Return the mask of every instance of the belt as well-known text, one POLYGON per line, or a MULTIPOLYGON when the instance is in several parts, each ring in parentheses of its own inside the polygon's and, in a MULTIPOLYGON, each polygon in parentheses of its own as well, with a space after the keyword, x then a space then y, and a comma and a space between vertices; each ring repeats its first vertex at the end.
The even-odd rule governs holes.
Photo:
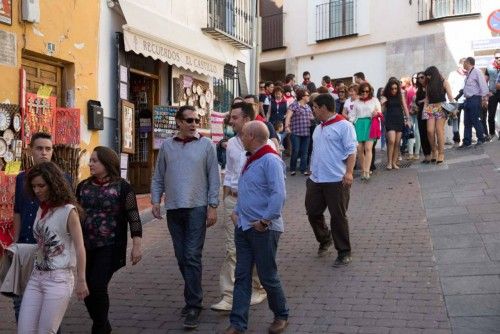
POLYGON ((238 197, 238 192, 232 189, 229 190, 229 195, 233 197, 238 197))

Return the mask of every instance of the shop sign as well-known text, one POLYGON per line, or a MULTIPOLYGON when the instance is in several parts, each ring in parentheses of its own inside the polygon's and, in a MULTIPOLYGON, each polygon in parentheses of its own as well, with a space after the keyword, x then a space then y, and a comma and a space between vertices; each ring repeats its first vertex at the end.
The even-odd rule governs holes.
POLYGON ((492 50, 499 49, 500 47, 500 37, 494 37, 485 39, 477 40, 473 40, 472 43, 472 50, 475 51, 488 50, 492 50))
POLYGON ((494 58, 493 56, 476 56, 475 58, 474 56, 475 62, 475 66, 479 68, 485 68, 490 64, 491 64, 494 58))
POLYGON ((15 67, 17 63, 17 51, 16 34, 12 33, 6 31, 0 30, 0 65, 5 65, 15 67))
POLYGON ((159 42, 150 38, 146 37, 124 30, 124 42, 126 51, 130 51, 157 59, 170 64, 195 72, 209 76, 219 78, 223 77, 223 64, 186 52, 180 49, 164 43, 159 42))

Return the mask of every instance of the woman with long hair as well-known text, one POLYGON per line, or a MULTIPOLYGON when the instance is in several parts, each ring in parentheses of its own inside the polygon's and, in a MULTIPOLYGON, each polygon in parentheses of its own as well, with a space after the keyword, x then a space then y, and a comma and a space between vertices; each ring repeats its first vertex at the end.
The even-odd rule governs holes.
POLYGON ((417 80, 416 87, 417 89, 413 104, 417 107, 417 112, 418 128, 420 136, 420 140, 422 149, 424 156, 423 164, 429 164, 431 161, 431 148, 428 137, 427 132, 427 120, 422 118, 423 112, 426 96, 426 78, 424 72, 417 72, 417 80))
POLYGON ((24 293, 18 324, 18 333, 22 334, 35 333, 56 333, 61 323, 72 295, 75 284, 73 269, 77 268, 76 292, 79 299, 85 298, 88 294, 85 272, 86 258, 80 220, 81 210, 69 185, 62 171, 53 162, 42 162, 34 166, 26 173, 26 192, 39 200, 40 204, 33 227, 33 234, 37 242, 34 268, 24 293))
POLYGON ((300 156, 300 170, 303 175, 307 176, 311 174, 307 171, 308 161, 308 150, 310 138, 310 130, 311 122, 314 118, 311 107, 308 105, 309 99, 309 92, 303 89, 297 89, 296 93, 297 101, 293 102, 288 109, 285 120, 285 131, 291 133, 292 149, 292 155, 290 161, 290 173, 292 176, 296 174, 297 161, 300 156))
POLYGON ((399 80, 392 78, 387 83, 381 98, 381 103, 385 108, 385 123, 387 143, 387 165, 386 170, 399 169, 397 163, 399 156, 400 141, 405 123, 405 114, 407 118, 406 124, 410 125, 410 117, 406 103, 403 96, 399 80))
POLYGON ((424 72, 427 81, 426 92, 426 105, 424 106, 423 119, 427 120, 427 132, 428 138, 432 151, 432 161, 436 161, 437 165, 443 163, 444 159, 445 129, 445 125, 447 118, 442 107, 442 103, 446 101, 446 94, 450 102, 454 102, 450 85, 443 77, 435 66, 430 66, 424 72))
POLYGON ((127 234, 128 224, 130 228, 130 233, 133 243, 130 258, 133 265, 137 264, 142 258, 141 242, 142 234, 142 226, 137 206, 136 196, 130 184, 120 176, 120 161, 118 155, 112 150, 103 146, 97 146, 91 154, 89 165, 91 176, 77 185, 77 197, 86 214, 82 224, 87 260, 87 268, 86 275, 90 293, 85 299, 85 304, 93 322, 91 334, 110 333, 111 327, 108 317, 109 306, 108 285, 115 271, 124 266, 126 262, 127 234))
POLYGON ((374 96, 373 87, 366 81, 359 85, 358 96, 359 94, 359 99, 354 102, 353 109, 349 116, 350 121, 354 123, 358 145, 357 149, 358 153, 357 155, 360 167, 362 168, 361 180, 370 180, 370 168, 372 157, 372 149, 375 138, 370 138, 370 131, 373 118, 382 116, 380 101, 374 96))

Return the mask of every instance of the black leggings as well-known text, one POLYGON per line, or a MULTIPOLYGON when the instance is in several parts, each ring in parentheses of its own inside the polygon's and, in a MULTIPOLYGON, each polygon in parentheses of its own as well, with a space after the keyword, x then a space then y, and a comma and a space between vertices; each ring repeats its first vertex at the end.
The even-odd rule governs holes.
POLYGON ((113 267, 113 252, 114 246, 105 246, 95 249, 86 251, 86 278, 89 291, 89 295, 84 300, 86 306, 89 314, 93 322, 91 334, 107 334, 111 332, 111 326, 108 319, 109 305, 108 285, 114 272, 113 267))
POLYGON ((427 120, 422 120, 422 116, 421 114, 417 116, 418 121, 418 125, 422 150, 425 156, 427 156, 431 155, 431 146, 428 138, 427 131, 427 120))

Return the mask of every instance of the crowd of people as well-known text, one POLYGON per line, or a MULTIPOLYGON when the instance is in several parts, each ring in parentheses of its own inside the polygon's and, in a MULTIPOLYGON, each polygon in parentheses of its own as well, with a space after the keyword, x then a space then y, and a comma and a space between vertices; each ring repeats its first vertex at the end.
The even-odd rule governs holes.
MULTIPOLYGON (((472 57, 461 60, 459 68, 446 80, 434 65, 405 79, 390 78, 385 86, 376 91, 362 72, 354 73, 354 83, 347 84, 324 75, 319 88, 313 83, 309 72, 304 72, 302 84, 296 84, 294 75, 288 74, 283 83, 261 82, 259 94, 235 98, 225 121, 224 138, 215 148, 211 140, 198 132, 200 117, 193 106, 180 107, 175 116, 178 133, 161 144, 151 185, 152 214, 162 220, 161 201, 165 204, 167 223, 179 269, 184 281, 183 326, 187 329, 197 328, 203 301, 202 276, 202 254, 207 229, 217 223, 221 182, 218 164, 224 168, 222 192, 225 257, 220 270, 220 300, 210 307, 215 311, 230 311, 228 334, 244 333, 248 327, 249 307, 267 300, 274 317, 268 333, 282 333, 288 325, 289 309, 278 271, 276 256, 280 237, 285 229, 282 213, 286 197, 285 176, 287 172, 282 156, 288 151, 290 155, 289 176, 295 176, 298 169, 306 177, 305 211, 318 245, 318 256, 326 256, 333 245, 337 253, 333 267, 348 266, 352 260, 347 213, 354 170, 357 163, 363 182, 370 180, 374 166, 376 142, 380 140, 382 149, 387 151, 387 170, 399 169, 401 154, 418 161, 422 150, 424 164, 442 164, 445 159, 446 126, 450 127, 458 150, 472 146, 472 126, 479 146, 495 136, 495 112, 500 99, 500 50, 485 74, 476 68, 472 57), (464 118, 463 139, 460 146, 460 115, 464 118), (331 217, 328 225, 323 214, 327 208, 331 217)), ((142 259, 142 226, 134 191, 127 181, 121 178, 119 157, 113 150, 100 146, 95 148, 90 158, 90 177, 80 182, 74 192, 71 187, 72 182, 51 160, 53 146, 50 134, 36 132, 31 139, 30 148, 34 166, 16 178, 14 226, 16 243, 34 244, 33 261, 22 270, 32 270, 24 292, 13 298, 19 333, 57 333, 74 290, 83 301, 92 320, 91 333, 110 333, 108 285, 114 273, 126 264, 127 231, 132 239, 130 261, 134 266, 142 259)))
POLYGON ((380 148, 387 153, 387 170, 399 169, 401 159, 418 160, 423 155, 422 164, 442 164, 445 160, 445 144, 452 144, 458 149, 469 148, 472 143, 472 127, 476 132, 476 146, 497 138, 495 124, 496 111, 500 101, 500 94, 497 87, 500 68, 500 50, 494 53, 494 59, 484 72, 475 67, 474 57, 460 59, 457 69, 446 78, 434 65, 411 76, 399 78, 390 77, 385 86, 376 91, 362 72, 354 73, 354 83, 345 84, 342 80, 332 81, 329 76, 324 76, 319 87, 311 80, 310 72, 304 71, 302 83, 296 83, 294 74, 288 74, 284 81, 270 82, 261 82, 259 96, 259 115, 273 125, 285 154, 290 155, 289 172, 291 176, 296 175, 298 159, 300 172, 306 176, 310 175, 310 160, 312 145, 312 135, 315 127, 319 124, 312 111, 313 100, 317 94, 328 93, 334 97, 337 112, 341 114, 355 126, 357 143, 357 167, 361 173, 361 180, 369 180, 375 166, 375 146, 380 140, 380 148), (463 117, 463 133, 460 131, 463 117))

